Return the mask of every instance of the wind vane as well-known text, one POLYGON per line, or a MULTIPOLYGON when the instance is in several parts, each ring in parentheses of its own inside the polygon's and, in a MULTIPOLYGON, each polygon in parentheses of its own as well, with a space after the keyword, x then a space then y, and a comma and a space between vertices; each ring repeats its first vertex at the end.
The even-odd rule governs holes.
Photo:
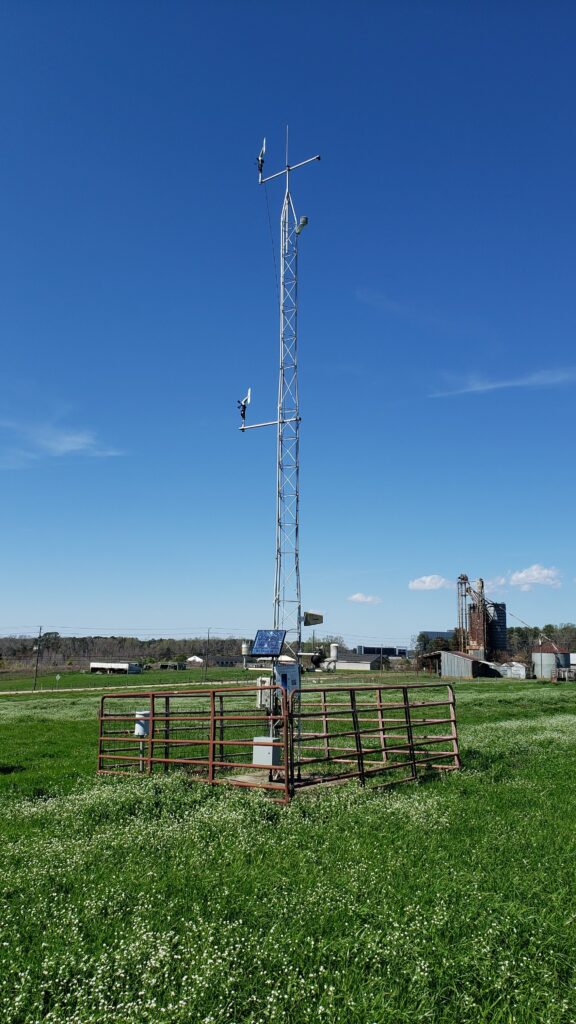
POLYGON ((246 409, 248 404, 249 406, 251 399, 251 389, 249 386, 247 394, 243 399, 238 399, 237 405, 241 415, 242 424, 244 425, 246 414, 246 409))

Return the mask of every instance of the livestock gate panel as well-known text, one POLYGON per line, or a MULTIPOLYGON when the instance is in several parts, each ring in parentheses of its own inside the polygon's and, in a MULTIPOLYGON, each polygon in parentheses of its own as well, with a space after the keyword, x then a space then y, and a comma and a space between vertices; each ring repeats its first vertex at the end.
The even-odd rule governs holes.
POLYGON ((281 799, 288 800, 288 784, 291 774, 287 760, 289 718, 284 694, 280 695, 278 712, 274 720, 274 734, 265 736, 266 743, 256 739, 270 733, 270 715, 265 708, 256 708, 256 697, 265 693, 274 694, 276 686, 182 691, 163 693, 116 694, 103 696, 101 702, 98 771, 102 774, 150 774, 180 766, 194 781, 261 788, 278 791, 281 799), (257 755, 261 747, 272 748, 280 753, 274 774, 283 778, 272 778, 272 771, 260 772, 257 755), (144 735, 135 735, 138 723, 144 735))
POLYGON ((440 685, 408 684, 404 686, 368 686, 307 688, 302 691, 299 713, 294 714, 294 761, 297 787, 356 777, 363 783, 372 776, 384 774, 390 782, 415 781, 419 770, 428 767, 443 770, 460 767, 453 688, 440 685), (446 698, 436 693, 427 694, 428 690, 444 690, 446 698))
POLYGON ((265 789, 285 803, 300 789, 321 783, 334 783, 355 778, 362 784, 376 776, 383 776, 384 784, 416 780, 422 769, 453 770, 460 767, 454 693, 449 684, 426 684, 304 687, 291 697, 275 685, 232 687, 162 693, 118 693, 101 697, 98 771, 102 774, 150 774, 180 768, 194 781, 265 789))

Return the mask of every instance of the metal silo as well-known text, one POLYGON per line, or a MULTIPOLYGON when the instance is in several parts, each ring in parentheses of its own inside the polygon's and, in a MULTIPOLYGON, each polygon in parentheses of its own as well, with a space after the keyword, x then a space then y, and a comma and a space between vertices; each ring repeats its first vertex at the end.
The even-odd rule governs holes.
POLYGON ((532 653, 532 663, 534 675, 538 679, 555 679, 557 676, 557 657, 555 653, 538 650, 532 653))
POLYGON ((503 651, 506 651, 508 646, 507 639, 507 628, 506 603, 494 603, 489 606, 489 618, 487 630, 487 645, 491 653, 503 651))

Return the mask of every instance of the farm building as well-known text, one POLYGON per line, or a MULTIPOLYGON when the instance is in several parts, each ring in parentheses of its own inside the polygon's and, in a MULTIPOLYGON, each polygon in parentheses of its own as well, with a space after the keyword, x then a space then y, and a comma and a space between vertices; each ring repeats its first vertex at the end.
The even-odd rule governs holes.
POLYGON ((515 661, 510 661, 499 665, 499 670, 502 676, 502 677, 516 679, 526 679, 527 675, 526 666, 522 663, 515 661))
POLYGON ((210 666, 219 667, 239 667, 243 666, 243 657, 240 655, 210 655, 207 660, 210 666))
POLYGON ((377 656, 359 654, 344 652, 339 652, 335 667, 339 671, 373 671, 380 670, 381 666, 381 657, 379 652, 377 656))
POLYGON ((571 653, 567 650, 562 650, 550 643, 543 643, 533 650, 532 655, 532 666, 534 676, 538 679, 558 679, 558 674, 560 669, 570 669, 571 663, 571 653))
POLYGON ((500 672, 489 663, 475 659, 469 655, 460 652, 444 651, 437 651, 422 656, 421 661, 424 669, 442 678, 469 679, 481 677, 500 677, 500 672))
POLYGON ((142 668, 140 664, 133 662, 90 662, 90 673, 97 674, 137 674, 142 672, 142 668))

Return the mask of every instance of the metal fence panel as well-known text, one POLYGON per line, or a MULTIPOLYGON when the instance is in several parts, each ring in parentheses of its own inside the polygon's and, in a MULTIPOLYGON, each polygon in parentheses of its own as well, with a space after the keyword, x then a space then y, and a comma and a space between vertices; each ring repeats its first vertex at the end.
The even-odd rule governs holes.
POLYGON ((383 776, 384 783, 412 781, 425 769, 452 770, 460 766, 454 694, 450 685, 428 684, 305 687, 291 697, 275 686, 247 686, 185 691, 107 694, 101 698, 98 762, 99 774, 147 774, 179 768, 194 781, 265 789, 285 803, 300 789, 323 783, 335 783, 356 777, 362 785, 375 776, 383 776))

